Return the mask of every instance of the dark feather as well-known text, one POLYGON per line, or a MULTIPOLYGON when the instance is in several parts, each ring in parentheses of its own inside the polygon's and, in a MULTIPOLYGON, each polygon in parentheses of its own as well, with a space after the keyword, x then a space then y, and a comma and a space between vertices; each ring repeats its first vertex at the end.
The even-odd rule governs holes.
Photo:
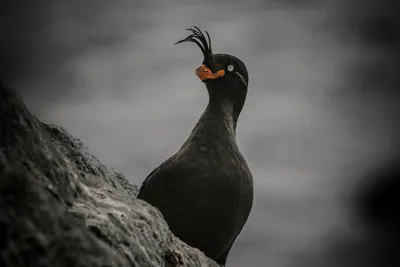
POLYGON ((207 36, 207 38, 203 33, 197 26, 193 26, 193 28, 185 29, 191 32, 191 34, 187 37, 183 39, 176 42, 175 44, 177 44, 185 42, 192 42, 197 44, 201 50, 204 56, 205 61, 207 61, 211 57, 213 53, 212 52, 211 41, 209 33, 206 30, 205 32, 207 36))

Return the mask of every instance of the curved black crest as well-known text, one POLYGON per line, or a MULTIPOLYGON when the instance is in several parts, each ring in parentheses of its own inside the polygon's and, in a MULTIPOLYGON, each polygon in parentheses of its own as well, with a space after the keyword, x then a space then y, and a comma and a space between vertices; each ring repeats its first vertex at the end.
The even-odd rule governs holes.
POLYGON ((194 26, 192 27, 194 28, 185 29, 193 33, 186 37, 186 38, 176 42, 175 44, 177 44, 185 42, 192 42, 197 44, 201 50, 205 58, 205 60, 211 56, 212 54, 211 40, 209 35, 207 31, 205 31, 206 34, 208 38, 208 41, 206 37, 198 27, 194 26))

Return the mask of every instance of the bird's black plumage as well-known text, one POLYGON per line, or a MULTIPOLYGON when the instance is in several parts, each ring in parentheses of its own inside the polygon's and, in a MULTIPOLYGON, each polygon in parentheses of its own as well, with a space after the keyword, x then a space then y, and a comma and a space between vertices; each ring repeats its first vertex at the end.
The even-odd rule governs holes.
MULTIPOLYGON (((236 143, 236 127, 238 118, 246 98, 248 82, 248 76, 246 68, 242 61, 233 56, 224 54, 212 54, 211 42, 207 32, 208 42, 199 28, 194 28, 191 35, 178 43, 190 41, 196 43, 201 49, 204 55, 203 69, 205 72, 204 77, 212 77, 204 79, 209 95, 209 104, 188 138, 181 148, 172 156, 164 162, 147 177, 141 186, 138 198, 146 201, 159 209, 175 235, 188 244, 199 249, 218 263, 224 265, 228 254, 235 240, 241 231, 249 215, 253 201, 253 182, 250 170, 236 143), (219 71, 219 76, 212 74, 219 71)), ((198 73, 199 77, 203 75, 198 73)))

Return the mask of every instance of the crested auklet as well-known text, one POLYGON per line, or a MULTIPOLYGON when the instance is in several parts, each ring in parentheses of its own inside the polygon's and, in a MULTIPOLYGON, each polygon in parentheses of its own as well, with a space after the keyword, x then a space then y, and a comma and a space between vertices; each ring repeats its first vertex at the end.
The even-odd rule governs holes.
POLYGON ((199 46, 204 56, 204 61, 195 71, 196 75, 205 83, 209 96, 209 103, 187 140, 177 152, 149 174, 141 186, 138 197, 156 207, 160 210, 173 233, 182 240, 191 246, 197 248, 219 264, 225 265, 228 254, 234 242, 247 220, 252 207, 253 199, 253 182, 252 175, 248 166, 236 143, 236 130, 237 122, 246 98, 249 80, 247 70, 243 62, 236 57, 226 54, 212 54, 210 35, 205 31, 207 39, 198 27, 188 29, 191 33, 188 37, 175 43, 194 42, 199 46))

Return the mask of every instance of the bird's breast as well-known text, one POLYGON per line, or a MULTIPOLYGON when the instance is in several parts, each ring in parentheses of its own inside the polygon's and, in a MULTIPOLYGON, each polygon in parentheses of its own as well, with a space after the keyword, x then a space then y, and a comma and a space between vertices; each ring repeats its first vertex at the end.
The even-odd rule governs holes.
POLYGON ((232 194, 241 195, 247 187, 252 187, 252 175, 244 158, 240 152, 235 142, 228 142, 225 140, 215 140, 212 142, 200 142, 194 143, 178 152, 176 160, 180 165, 187 170, 191 179, 199 181, 199 185, 196 182, 195 186, 205 186, 214 188, 217 190, 221 188, 230 188, 232 194))

